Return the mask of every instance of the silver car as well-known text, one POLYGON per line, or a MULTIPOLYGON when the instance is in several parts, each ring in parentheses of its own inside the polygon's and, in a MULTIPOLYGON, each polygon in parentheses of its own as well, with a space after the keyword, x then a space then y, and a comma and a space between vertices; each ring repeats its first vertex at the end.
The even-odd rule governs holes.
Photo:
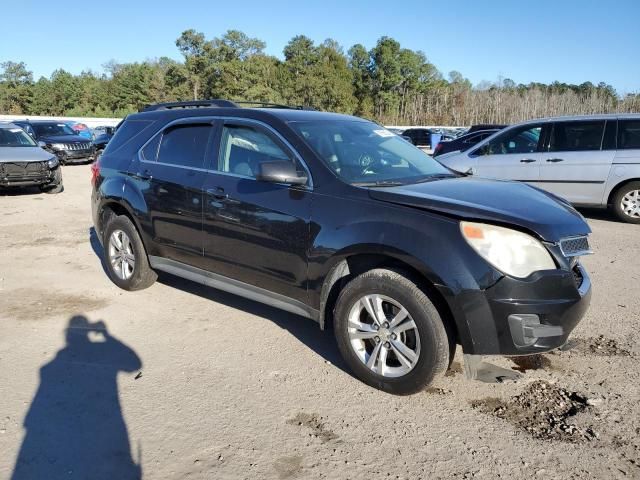
POLYGON ((62 174, 60 165, 57 157, 51 153, 39 147, 33 139, 17 125, 10 123, 0 123, 0 187, 14 187, 37 186, 43 191, 50 193, 60 193, 63 189, 62 174))
POLYGON ((508 127, 480 142, 473 148, 463 152, 452 152, 438 156, 437 161, 454 170, 484 177, 523 181, 544 189, 564 198, 576 206, 610 207, 622 221, 640 224, 640 115, 628 114, 580 116, 549 118, 529 121, 508 127))

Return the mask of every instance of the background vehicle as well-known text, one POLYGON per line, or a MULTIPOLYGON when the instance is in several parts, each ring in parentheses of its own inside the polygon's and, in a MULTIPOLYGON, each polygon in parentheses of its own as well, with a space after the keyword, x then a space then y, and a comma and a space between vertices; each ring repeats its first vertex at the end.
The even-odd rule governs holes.
POLYGON ((95 156, 95 149, 91 142, 85 138, 76 134, 70 127, 63 122, 49 121, 30 121, 15 121, 14 123, 22 128, 37 141, 40 146, 56 155, 60 163, 64 164, 78 162, 89 162, 94 160, 95 156))
POLYGON ((43 191, 50 193, 60 193, 63 189, 62 174, 57 157, 37 146, 36 142, 17 125, 10 123, 0 123, 0 187, 14 187, 37 186, 43 191))
POLYGON ((434 158, 445 153, 457 151, 463 152, 474 146, 479 142, 499 131, 498 129, 493 129, 489 130, 478 130, 474 132, 465 134, 453 139, 440 141, 435 147, 432 155, 434 158))
POLYGON ((78 122, 66 122, 67 125, 78 135, 84 138, 89 139, 93 139, 93 132, 86 124, 78 122))
POLYGON ((410 139, 411 143, 421 149, 430 150, 432 146, 431 140, 432 130, 424 128, 411 128, 402 132, 402 136, 410 139))
POLYGON ((414 393, 448 367, 456 341, 462 344, 465 355, 503 354, 514 355, 542 352, 562 345, 585 311, 590 299, 590 280, 577 258, 588 251, 589 226, 571 206, 544 192, 516 182, 498 182, 456 175, 393 133, 373 123, 352 116, 284 108, 241 108, 226 100, 211 100, 154 105, 127 118, 92 169, 92 214, 97 236, 104 245, 106 270, 114 283, 127 291, 146 288, 156 280, 156 271, 163 271, 253 299, 318 321, 322 328, 331 322, 340 351, 353 372, 367 384, 394 393, 414 393))
POLYGON ((95 149, 97 155, 104 150, 109 142, 113 136, 115 132, 115 128, 111 127, 107 127, 103 133, 101 133, 94 138, 92 142, 95 149))
POLYGON ((562 117, 533 120, 509 127, 494 136, 484 140, 466 152, 446 154, 437 157, 440 162, 456 171, 465 172, 471 169, 476 176, 524 181, 551 192, 578 206, 609 208, 624 222, 640 223, 640 115, 633 114, 607 115, 562 117))

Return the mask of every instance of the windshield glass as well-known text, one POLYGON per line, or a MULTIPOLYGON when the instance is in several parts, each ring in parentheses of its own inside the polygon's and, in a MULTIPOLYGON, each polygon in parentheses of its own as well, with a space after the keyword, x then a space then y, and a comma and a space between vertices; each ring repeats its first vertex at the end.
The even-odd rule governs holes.
POLYGON ((35 132, 37 137, 58 136, 77 135, 70 127, 65 124, 61 123, 33 123, 32 126, 35 132))
POLYGON ((290 122, 290 126, 305 139, 308 144, 339 177, 348 183, 372 185, 399 184, 413 183, 441 176, 454 176, 454 174, 432 158, 394 133, 372 122, 343 120, 335 121, 290 122))
POLYGON ((0 147, 35 147, 36 145, 35 141, 27 134, 20 128, 0 128, 0 147))

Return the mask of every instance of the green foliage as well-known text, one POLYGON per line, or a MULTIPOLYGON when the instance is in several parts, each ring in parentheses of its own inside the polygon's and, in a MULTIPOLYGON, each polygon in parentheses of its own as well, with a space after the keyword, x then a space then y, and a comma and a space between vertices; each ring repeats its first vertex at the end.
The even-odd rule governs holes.
POLYGON ((24 63, 8 61, 0 64, 0 113, 35 115, 59 115, 121 117, 150 103, 205 98, 220 98, 311 106, 317 109, 351 113, 384 123, 403 124, 468 124, 478 122, 510 122, 529 117, 563 113, 593 113, 597 111, 637 110, 640 105, 639 95, 629 95, 621 99, 609 84, 587 82, 577 85, 555 82, 548 85, 539 83, 519 84, 508 78, 501 78, 495 83, 483 82, 475 87, 458 71, 449 72, 446 80, 422 52, 404 48, 393 38, 383 36, 369 52, 362 44, 353 45, 347 52, 334 40, 328 39, 319 44, 304 35, 294 36, 284 48, 283 59, 265 54, 265 42, 236 30, 229 30, 219 37, 208 39, 203 33, 190 29, 184 31, 176 41, 176 46, 183 57, 182 62, 166 58, 123 64, 111 61, 104 65, 104 73, 84 72, 75 76, 62 69, 57 70, 48 78, 35 79, 24 63))

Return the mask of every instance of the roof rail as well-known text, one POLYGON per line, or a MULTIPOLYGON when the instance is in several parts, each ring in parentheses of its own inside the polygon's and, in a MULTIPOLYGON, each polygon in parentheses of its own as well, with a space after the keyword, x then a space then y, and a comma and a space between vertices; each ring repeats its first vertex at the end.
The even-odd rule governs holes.
POLYGON ((240 106, 246 105, 249 106, 254 106, 266 108, 288 109, 305 110, 313 110, 313 108, 300 105, 294 105, 294 106, 275 103, 266 102, 250 101, 235 101, 232 102, 240 106))
POLYGON ((238 105, 228 100, 216 99, 209 100, 201 100, 177 102, 160 103, 147 105, 139 111, 144 112, 163 110, 194 108, 209 108, 213 107, 224 108, 237 108, 238 105))

